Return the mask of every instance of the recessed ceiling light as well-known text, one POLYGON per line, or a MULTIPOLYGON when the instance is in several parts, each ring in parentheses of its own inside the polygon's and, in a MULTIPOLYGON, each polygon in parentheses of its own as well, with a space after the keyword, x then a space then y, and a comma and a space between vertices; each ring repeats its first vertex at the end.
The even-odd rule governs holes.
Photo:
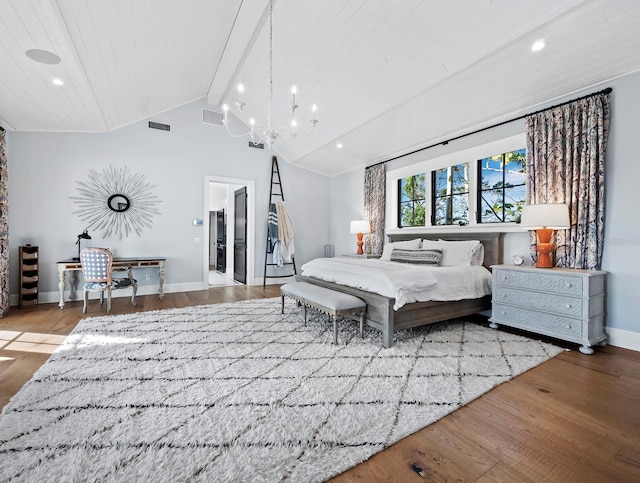
POLYGON ((337 143, 336 146, 336 148, 341 149, 343 146, 343 144, 341 143, 337 143))
POLYGON ((53 84, 59 86, 65 85, 64 84, 64 83, 61 79, 57 78, 53 78, 52 81, 53 84))
POLYGON ((56 54, 52 52, 40 49, 28 49, 25 53, 28 57, 37 62, 51 65, 60 63, 61 61, 60 57, 56 54))
POLYGON ((536 41, 532 44, 531 49, 532 51, 537 52, 541 50, 545 47, 545 41, 541 39, 536 41))

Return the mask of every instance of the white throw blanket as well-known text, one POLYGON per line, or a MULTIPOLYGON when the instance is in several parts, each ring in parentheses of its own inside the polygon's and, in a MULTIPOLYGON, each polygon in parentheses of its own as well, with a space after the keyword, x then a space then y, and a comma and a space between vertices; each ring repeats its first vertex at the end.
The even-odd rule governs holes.
POLYGON ((295 254, 293 226, 290 217, 286 204, 282 201, 278 201, 276 204, 276 210, 278 222, 278 238, 280 242, 280 247, 283 260, 288 263, 292 261, 292 258, 295 254))

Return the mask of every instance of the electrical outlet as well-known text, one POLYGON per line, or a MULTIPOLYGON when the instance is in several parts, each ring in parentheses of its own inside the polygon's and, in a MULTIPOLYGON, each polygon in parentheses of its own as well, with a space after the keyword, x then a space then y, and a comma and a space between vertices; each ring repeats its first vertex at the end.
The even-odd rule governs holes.
POLYGON ((150 276, 148 273, 145 277, 145 280, 150 280, 150 276))

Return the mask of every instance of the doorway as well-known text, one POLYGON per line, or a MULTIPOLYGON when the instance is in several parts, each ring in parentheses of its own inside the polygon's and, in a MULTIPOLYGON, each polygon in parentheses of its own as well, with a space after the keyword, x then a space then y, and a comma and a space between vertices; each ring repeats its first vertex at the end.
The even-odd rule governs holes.
POLYGON ((254 196, 256 183, 252 180, 212 176, 206 175, 204 181, 203 252, 203 289, 212 286, 235 285, 241 283, 248 285, 255 285, 254 267, 255 249, 255 203, 254 196), (235 211, 237 190, 242 190, 244 197, 246 216, 237 217, 235 211), (236 233, 237 219, 242 219, 244 223, 244 237, 240 237, 244 244, 240 248, 236 233), (245 253, 242 259, 244 266, 239 266, 236 245, 245 253))

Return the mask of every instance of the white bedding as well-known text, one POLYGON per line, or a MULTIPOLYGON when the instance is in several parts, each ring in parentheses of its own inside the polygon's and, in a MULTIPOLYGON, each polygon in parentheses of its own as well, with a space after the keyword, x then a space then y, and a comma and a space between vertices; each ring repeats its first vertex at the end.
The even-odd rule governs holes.
POLYGON ((470 266, 448 267, 417 265, 372 259, 334 258, 317 258, 301 266, 302 275, 340 284, 390 297, 395 298, 394 311, 408 303, 430 301, 448 301, 479 298, 491 293, 491 274, 484 266, 470 266))

